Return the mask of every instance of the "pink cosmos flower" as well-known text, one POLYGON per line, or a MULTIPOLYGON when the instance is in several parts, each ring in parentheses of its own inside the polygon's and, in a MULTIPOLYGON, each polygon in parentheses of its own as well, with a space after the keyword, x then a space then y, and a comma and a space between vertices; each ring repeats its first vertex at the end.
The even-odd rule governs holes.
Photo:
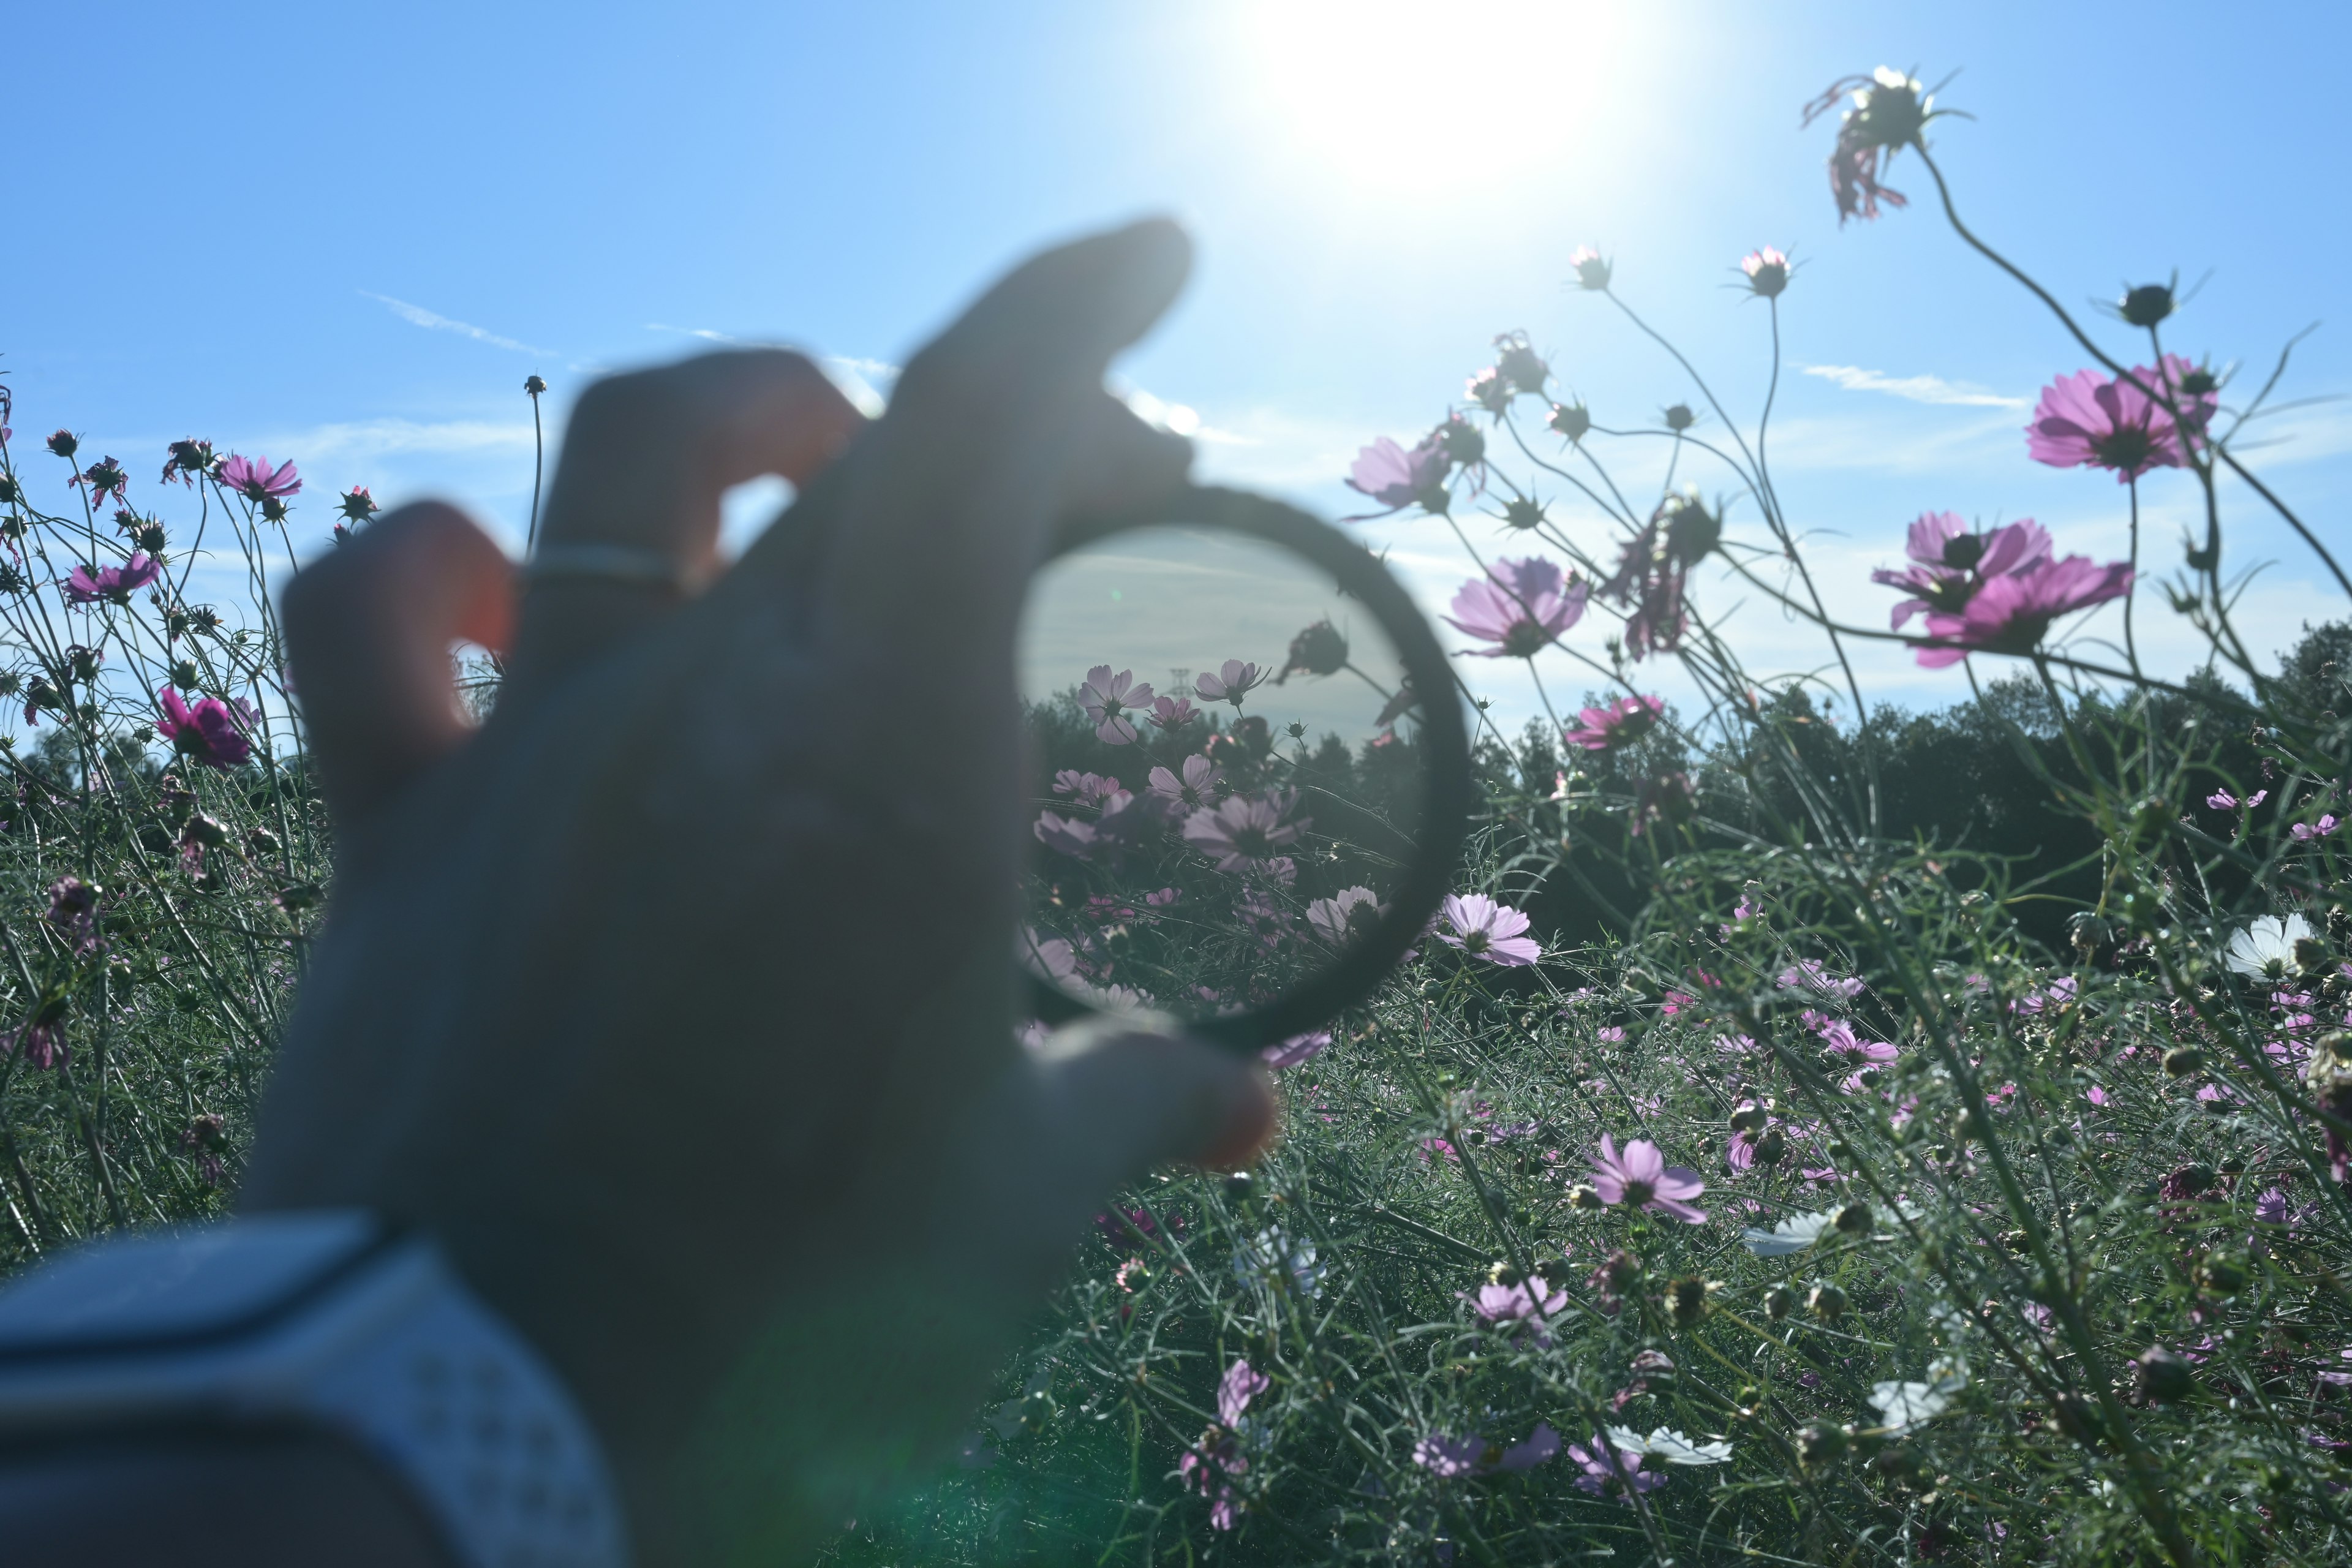
POLYGON ((1370 930, 1383 911, 1375 893, 1368 887, 1355 886, 1343 889, 1330 899, 1311 900, 1307 909, 1307 921, 1320 938, 1334 947, 1344 945, 1349 939, 1370 930))
POLYGON ((1147 721, 1165 731, 1172 731, 1193 721, 1200 715, 1188 698, 1162 694, 1155 699, 1147 721))
MULTIPOLYGON (((2221 789, 2207 797, 2205 804, 2210 808, 2217 810, 2229 810, 2237 808, 2242 803, 2225 789, 2221 789)), ((2267 790, 2256 791, 2242 804, 2249 810, 2259 805, 2267 796, 2267 790)))
POLYGON ((2135 576, 2127 562, 2114 562, 2102 566, 2081 555, 2044 562, 1988 581, 1958 614, 1930 610, 1926 629, 1944 646, 1919 647, 1916 660, 1922 668, 1941 668, 1958 662, 1975 650, 2022 656, 2035 652, 2057 616, 2122 596, 2130 591, 2135 576))
POLYGON ((1872 574, 1873 582, 1909 590, 1915 596, 1895 605, 1891 625, 1898 630, 1916 613, 1939 610, 1957 614, 1990 578, 2027 568, 2049 557, 2052 544, 2047 532, 2030 518, 1984 533, 1969 532, 1956 512, 1924 513, 1910 525, 1906 550, 1914 564, 1900 571, 1879 569, 1872 574))
POLYGON ((1527 1280, 1513 1284, 1490 1283, 1480 1287, 1475 1298, 1468 1298, 1476 1315, 1488 1323, 1548 1319, 1564 1310, 1569 1301, 1565 1292, 1551 1290, 1541 1276, 1532 1276, 1527 1280))
POLYGON ((1408 451, 1383 436, 1360 452, 1345 483, 1381 504, 1384 511, 1340 520, 1354 522, 1390 514, 1420 500, 1432 511, 1444 511, 1444 484, 1452 462, 1440 436, 1433 434, 1408 451))
POLYGON ((1483 657, 1532 658, 1579 621, 1586 605, 1590 586, 1571 574, 1564 580, 1560 567, 1540 557, 1530 557, 1520 561, 1498 560, 1487 578, 1465 583, 1453 600, 1448 624, 1495 647, 1471 650, 1483 657))
POLYGON ((1514 967, 1533 964, 1543 952, 1537 942, 1524 934, 1532 923, 1525 913, 1481 893, 1447 896, 1442 908, 1443 920, 1453 929, 1435 931, 1438 939, 1471 955, 1498 966, 1514 967))
POLYGON ((1066 818, 1053 812, 1042 812, 1034 826, 1034 836, 1048 847, 1075 858, 1085 858, 1093 855, 1102 847, 1100 836, 1095 825, 1081 819, 1066 818))
POLYGON ((1072 943, 1066 939, 1042 936, 1034 927, 1024 927, 1018 942, 1020 959, 1025 965, 1044 978, 1054 981, 1067 981, 1076 974, 1077 964, 1076 951, 1072 943))
POLYGON ((1631 1500, 1623 1495, 1629 1484, 1633 1493, 1645 1493, 1665 1484, 1667 1477, 1661 1471, 1644 1471, 1640 1468, 1644 1457, 1641 1450, 1616 1449, 1616 1466, 1612 1466, 1603 1443, 1598 1437, 1587 1445, 1571 1445, 1565 1450, 1581 1471, 1575 1483, 1578 1489, 1594 1496, 1617 1495, 1623 1500, 1631 1500))
POLYGON ((2135 366, 2132 374, 2156 395, 2159 405, 2168 396, 2178 411, 2179 426, 2192 437, 2203 434, 2218 408, 2219 380, 2211 372, 2195 364, 2180 355, 2167 353, 2157 366, 2135 366))
POLYGON ((1298 1065, 1314 1058, 1328 1047, 1332 1042, 1332 1036, 1327 1029, 1300 1035, 1267 1047, 1260 1053, 1262 1060, 1270 1068, 1282 1068, 1298 1065))
POLYGON ((127 488, 127 473, 117 459, 108 455, 85 471, 76 475, 69 483, 75 486, 87 484, 89 488, 89 503, 94 507, 100 506, 110 497, 118 501, 123 500, 127 488))
POLYGON ((2293 837, 2299 841, 2309 842, 2331 836, 2339 826, 2338 819, 2332 815, 2323 814, 2315 824, 2295 823, 2289 829, 2293 837))
POLYGON ((282 499, 300 492, 302 483, 291 460, 273 470, 265 457, 250 459, 233 454, 219 464, 218 474, 221 481, 256 503, 282 499))
MULTIPOLYGON (((2157 467, 2181 467, 2185 462, 2179 429, 2163 407, 2129 382, 2113 380, 2094 370, 2087 370, 2059 378, 2044 388, 2028 429, 2030 457, 2051 467, 2101 467, 2115 471, 2119 482, 2131 480, 2157 467)), ((2142 367, 2132 374, 2142 384, 2154 388, 2158 379, 2157 371, 2142 367)))
POLYGON ((68 597, 76 604, 91 604, 104 598, 119 605, 127 605, 132 592, 154 581, 162 572, 161 563, 142 552, 134 552, 121 567, 104 567, 93 572, 89 565, 77 565, 67 583, 68 597))
POLYGON ((1212 805, 1211 793, 1223 777, 1223 771, 1203 756, 1192 755, 1181 760, 1181 776, 1162 766, 1153 766, 1149 774, 1148 794, 1171 806, 1195 809, 1212 805))
POLYGON ((1218 1395, 1218 1418, 1227 1428, 1238 1427, 1252 1399, 1269 1386, 1269 1378, 1252 1369, 1246 1359, 1237 1359, 1226 1371, 1220 1382, 1218 1395))
POLYGON ((1297 799, 1294 792, 1276 790, 1262 795, 1234 795, 1216 806, 1195 811, 1185 822, 1181 834, 1189 843, 1213 858, 1219 871, 1240 873, 1270 871, 1280 858, 1274 851, 1297 841, 1312 818, 1291 818, 1297 799))
POLYGON ((1655 696, 1631 696, 1617 700, 1602 708, 1584 708, 1580 711, 1581 727, 1566 731, 1565 742, 1594 752, 1609 752, 1631 744, 1651 731, 1662 713, 1663 700, 1655 696))
POLYGON ((1097 738, 1109 744, 1121 745, 1135 742, 1138 731, 1126 711, 1146 708, 1153 701, 1153 690, 1150 683, 1135 683, 1130 670, 1122 670, 1114 675, 1107 664, 1091 668, 1078 698, 1087 718, 1097 725, 1097 738))
POLYGON ((190 708, 168 684, 157 691, 165 714, 156 724, 157 736, 172 743, 177 752, 202 764, 225 771, 247 762, 251 749, 247 732, 258 725, 258 714, 240 697, 232 705, 207 696, 190 708))
POLYGON ((1123 784, 1115 777, 1072 770, 1063 770, 1056 773, 1052 786, 1055 794, 1072 795, 1080 804, 1098 806, 1123 792, 1123 784))
POLYGON ((1623 1203, 1635 1207, 1654 1209, 1691 1224, 1706 1223, 1707 1214, 1685 1201, 1705 1193, 1706 1183, 1688 1168, 1666 1166, 1657 1145, 1646 1140, 1631 1140, 1621 1155, 1604 1131, 1596 1158, 1591 1184, 1606 1205, 1623 1203))
POLYGON ((1884 1064, 1895 1061, 1899 1054, 1897 1047, 1891 1044, 1864 1040, 1857 1037, 1851 1025, 1843 1020, 1832 1020, 1820 1030, 1823 1048, 1844 1057, 1852 1063, 1884 1064))
POLYGON ((1271 671, 1262 669, 1254 663, 1236 659, 1223 660, 1218 674, 1202 674, 1194 682, 1195 693, 1206 701, 1225 700, 1239 709, 1245 695, 1270 679, 1271 671))
POLYGON ((1441 1479, 1454 1479, 1496 1471, 1524 1471, 1547 1461, 1560 1452, 1560 1439, 1548 1423, 1540 1423, 1528 1439, 1506 1447, 1491 1443, 1475 1433, 1458 1439, 1435 1431, 1418 1440, 1411 1455, 1414 1462, 1441 1479))

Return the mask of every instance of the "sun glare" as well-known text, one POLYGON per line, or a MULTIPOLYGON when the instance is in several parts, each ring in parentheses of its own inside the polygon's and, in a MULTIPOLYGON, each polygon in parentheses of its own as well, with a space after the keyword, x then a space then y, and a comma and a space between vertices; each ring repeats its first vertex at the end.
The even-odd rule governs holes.
POLYGON ((1353 184, 1417 198, 1515 185, 1588 159, 1640 73, 1630 67, 1638 49, 1627 7, 1571 4, 1564 0, 1459 0, 1448 8, 1393 0, 1264 0, 1241 15, 1261 101, 1274 104, 1291 147, 1353 184))

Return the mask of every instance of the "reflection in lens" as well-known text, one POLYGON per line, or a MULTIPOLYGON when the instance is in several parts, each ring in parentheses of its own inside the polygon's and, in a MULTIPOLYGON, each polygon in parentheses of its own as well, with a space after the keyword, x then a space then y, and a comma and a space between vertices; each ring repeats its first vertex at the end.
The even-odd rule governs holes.
POLYGON ((1386 635, 1315 565, 1260 542, 1210 531, 1163 528, 1116 535, 1051 563, 1034 584, 1023 630, 1022 678, 1035 764, 1021 958, 1034 973, 1097 1006, 1151 1007, 1194 1018, 1260 1006, 1323 968, 1377 922, 1418 837, 1423 784, 1415 700, 1386 635))

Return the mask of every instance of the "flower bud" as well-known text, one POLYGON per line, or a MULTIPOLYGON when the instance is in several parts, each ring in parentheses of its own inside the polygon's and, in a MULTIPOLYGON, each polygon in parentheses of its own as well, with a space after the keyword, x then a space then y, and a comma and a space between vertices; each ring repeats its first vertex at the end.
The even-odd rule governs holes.
POLYGON ((535 374, 527 377, 522 386, 527 395, 535 397, 547 392, 548 384, 542 377, 535 374))
POLYGON ((2194 1373, 2187 1362, 2164 1346, 2156 1345, 2142 1352, 2133 1361, 2135 1390, 2145 1399, 2154 1403, 2175 1403, 2189 1397, 2195 1391, 2194 1373))
POLYGON ((1541 525, 1546 520, 1546 511, 1542 503, 1525 498, 1517 498, 1506 502, 1503 520, 1508 527, 1521 531, 1532 530, 1541 525))
POLYGON ((1695 412, 1686 405, 1680 403, 1667 406, 1662 413, 1663 421, 1670 430, 1678 433, 1688 429, 1696 423, 1695 412))
POLYGON ((1580 287, 1588 290, 1600 291, 1609 289, 1612 277, 1612 265, 1604 260, 1591 247, 1579 247, 1570 257, 1570 264, 1580 287))
POLYGON ((2149 284, 2130 288, 2118 305, 2119 313, 2127 323, 2143 329, 2154 327, 2172 314, 2176 307, 2175 296, 2169 284, 2149 284))
POLYGON ((1495 344, 1499 351, 1496 369, 1498 374, 1521 392, 1540 395, 1549 374, 1548 365, 1531 348, 1524 333, 1510 333, 1497 338, 1495 344))
POLYGON ((323 890, 314 883, 297 883, 279 889, 275 895, 275 900, 279 908, 291 914, 314 907, 322 900, 323 890))
POLYGON ((2198 1282, 2213 1295, 2225 1297, 2234 1295, 2243 1289, 2248 1281, 2249 1273, 2245 1261, 2236 1255, 2224 1251, 2210 1252, 2200 1263, 2197 1271, 2198 1282))
POLYGON ((1759 1105, 1747 1104, 1735 1110, 1729 1120, 1729 1126, 1735 1132, 1757 1132, 1764 1129, 1768 1120, 1768 1112, 1759 1105))
POLYGON ((1849 1435, 1843 1427, 1832 1423, 1816 1421, 1801 1429, 1795 1437, 1801 1464, 1810 1469, 1833 1464, 1843 1458, 1849 1447, 1849 1435))
POLYGON ((1673 1280, 1666 1289, 1665 1302, 1670 1317, 1677 1327, 1690 1328, 1705 1318, 1709 1310, 1708 1298, 1715 1287, 1702 1278, 1685 1277, 1673 1280))
POLYGON ((1848 1236, 1858 1236, 1869 1233, 1874 1221, 1873 1212, 1867 1202, 1857 1201, 1849 1204, 1837 1212, 1832 1223, 1836 1230, 1848 1236))
POLYGON ((2305 936, 2297 939, 2292 947, 2296 968, 2306 975, 2315 975, 2332 970, 2327 944, 2318 937, 2305 936))
POLYGON ((1767 1167, 1775 1166, 1786 1156, 1786 1139, 1780 1128, 1772 1127, 1767 1129, 1757 1141, 1754 1156, 1757 1163, 1767 1167))
POLYGON ((1591 429, 1592 422, 1589 408, 1580 403, 1570 405, 1553 404, 1548 422, 1549 427, 1572 442, 1580 442, 1591 429))
POLYGON ((1768 1291, 1764 1299, 1768 1317, 1774 1321, 1784 1321, 1795 1309, 1799 1301, 1795 1291, 1784 1283, 1773 1287, 1768 1291))
POLYGON ((2204 1053, 2197 1047, 2182 1045, 2173 1047, 2166 1052, 2162 1059, 2163 1069, 2168 1076, 2178 1079, 2194 1075, 2203 1068, 2205 1060, 2204 1053))
POLYGON ((1835 1321, 1843 1315, 1849 1304, 1846 1293, 1836 1285, 1825 1283, 1816 1287, 1808 1297, 1808 1307, 1812 1313, 1825 1321, 1835 1321))
POLYGON ((1287 658, 1276 683, 1280 684, 1292 673, 1303 672, 1319 677, 1334 674, 1346 667, 1350 654, 1348 641, 1328 618, 1308 626, 1295 636, 1289 647, 1287 658))
POLYGON ((1601 1197, 1596 1189, 1587 1184, 1580 1183, 1573 1186, 1569 1192, 1569 1202, 1573 1208, 1588 1211, 1596 1211, 1608 1206, 1601 1197))
POLYGON ((48 437, 46 444, 47 450, 58 457, 71 459, 79 450, 79 439, 75 435, 66 429, 58 429, 48 437))

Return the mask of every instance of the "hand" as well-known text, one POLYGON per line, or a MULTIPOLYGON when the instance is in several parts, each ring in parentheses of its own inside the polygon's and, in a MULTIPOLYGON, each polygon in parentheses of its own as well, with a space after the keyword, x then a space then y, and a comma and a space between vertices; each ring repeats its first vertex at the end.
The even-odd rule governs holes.
POLYGON ((546 1352, 596 1422, 619 1471, 644 1562, 688 1562, 804 1550, 837 1527, 859 1489, 924 1459, 955 1434, 1108 1192, 1159 1163, 1246 1159, 1272 1132, 1272 1098, 1256 1070, 1184 1038, 1082 1026, 1034 1058, 1015 1045, 1013 953, 1023 771, 1013 643, 1023 595, 1053 519, 1067 510, 1141 507, 1181 484, 1190 449, 1139 423, 1101 388, 1107 363, 1163 312, 1189 269, 1189 245, 1171 225, 1148 222, 1045 253, 1009 275, 906 369, 888 415, 871 427, 799 355, 726 353, 597 384, 580 400, 550 496, 543 537, 660 550, 696 580, 711 573, 721 491, 763 472, 803 485, 803 501, 705 593, 559 577, 531 588, 516 623, 511 567, 481 531, 447 506, 406 507, 302 574, 286 595, 286 635, 341 857, 331 911, 260 1121, 247 1205, 371 1205, 435 1230, 474 1285, 546 1352), (496 711, 477 734, 456 716, 446 651, 455 636, 512 650, 496 711))

